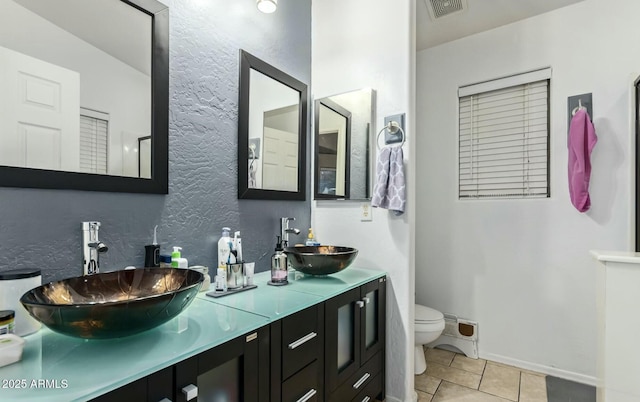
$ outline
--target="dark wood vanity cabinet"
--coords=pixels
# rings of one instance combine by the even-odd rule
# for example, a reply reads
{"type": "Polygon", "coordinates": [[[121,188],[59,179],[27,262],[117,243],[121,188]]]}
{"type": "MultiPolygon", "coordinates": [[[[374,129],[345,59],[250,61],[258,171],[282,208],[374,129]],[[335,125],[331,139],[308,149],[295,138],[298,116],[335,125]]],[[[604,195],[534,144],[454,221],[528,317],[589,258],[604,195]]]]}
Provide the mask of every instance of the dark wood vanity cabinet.
{"type": "Polygon", "coordinates": [[[360,401],[373,400],[378,397],[383,400],[384,393],[385,363],[384,348],[385,340],[386,278],[380,278],[339,295],[325,302],[325,361],[326,401],[360,401]]]}
{"type": "Polygon", "coordinates": [[[254,402],[269,401],[269,384],[268,380],[269,360],[269,330],[267,326],[243,336],[239,337],[174,365],[174,380],[175,402],[187,402],[216,400],[254,402]]]}
{"type": "Polygon", "coordinates": [[[384,399],[385,357],[386,278],[383,277],[275,321],[266,326],[208,350],[95,399],[100,402],[131,400],[156,402],[166,400],[177,402],[218,400],[252,402],[375,401],[384,399]]]}
{"type": "Polygon", "coordinates": [[[324,401],[324,304],[320,303],[286,317],[271,324],[271,401],[295,402],[318,401],[324,401]]]}

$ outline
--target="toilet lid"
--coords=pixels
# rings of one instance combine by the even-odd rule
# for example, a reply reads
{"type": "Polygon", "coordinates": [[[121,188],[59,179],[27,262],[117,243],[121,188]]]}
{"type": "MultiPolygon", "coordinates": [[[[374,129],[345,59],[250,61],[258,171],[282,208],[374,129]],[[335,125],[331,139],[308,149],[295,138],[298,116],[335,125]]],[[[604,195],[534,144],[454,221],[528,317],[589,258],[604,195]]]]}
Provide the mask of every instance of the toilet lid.
{"type": "Polygon", "coordinates": [[[445,316],[441,312],[431,308],[424,306],[416,304],[415,307],[415,322],[430,322],[443,320],[445,316]]]}

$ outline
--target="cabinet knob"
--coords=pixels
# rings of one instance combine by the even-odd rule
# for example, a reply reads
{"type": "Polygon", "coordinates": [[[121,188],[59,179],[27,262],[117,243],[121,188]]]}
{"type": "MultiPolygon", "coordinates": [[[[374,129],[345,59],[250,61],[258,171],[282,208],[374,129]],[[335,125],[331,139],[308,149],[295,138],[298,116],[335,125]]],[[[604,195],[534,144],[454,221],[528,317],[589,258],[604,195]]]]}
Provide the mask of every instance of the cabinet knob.
{"type": "Polygon", "coordinates": [[[306,394],[296,401],[297,402],[305,402],[312,398],[317,392],[315,389],[311,389],[311,390],[306,393],[306,394]]]}
{"type": "Polygon", "coordinates": [[[182,393],[185,395],[186,401],[190,401],[198,396],[198,387],[192,384],[190,384],[182,388],[182,393]]]}
{"type": "Polygon", "coordinates": [[[357,303],[356,304],[359,308],[363,308],[365,306],[365,302],[360,300],[355,302],[357,303]]]}

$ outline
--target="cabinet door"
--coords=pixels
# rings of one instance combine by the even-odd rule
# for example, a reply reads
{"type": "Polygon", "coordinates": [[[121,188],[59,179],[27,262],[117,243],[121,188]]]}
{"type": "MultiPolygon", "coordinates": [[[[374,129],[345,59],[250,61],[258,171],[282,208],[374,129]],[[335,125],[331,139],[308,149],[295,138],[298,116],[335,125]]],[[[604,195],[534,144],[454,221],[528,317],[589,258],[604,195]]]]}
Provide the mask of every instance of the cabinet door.
{"type": "Polygon", "coordinates": [[[268,395],[268,389],[263,389],[265,382],[259,380],[259,373],[268,373],[268,362],[261,360],[260,345],[264,336],[268,337],[268,331],[264,328],[233,340],[179,363],[175,367],[176,398],[177,402],[196,401],[213,401],[222,400],[230,402],[234,401],[259,402],[259,394],[268,395]]]}
{"type": "Polygon", "coordinates": [[[326,383],[328,392],[331,392],[357,371],[360,365],[360,346],[361,338],[359,329],[361,317],[360,289],[356,288],[328,300],[325,304],[325,319],[326,353],[325,357],[326,383]]]}
{"type": "Polygon", "coordinates": [[[383,348],[385,341],[386,278],[380,278],[362,286],[360,295],[361,297],[362,315],[360,339],[360,353],[361,359],[360,364],[362,365],[383,348]]]}

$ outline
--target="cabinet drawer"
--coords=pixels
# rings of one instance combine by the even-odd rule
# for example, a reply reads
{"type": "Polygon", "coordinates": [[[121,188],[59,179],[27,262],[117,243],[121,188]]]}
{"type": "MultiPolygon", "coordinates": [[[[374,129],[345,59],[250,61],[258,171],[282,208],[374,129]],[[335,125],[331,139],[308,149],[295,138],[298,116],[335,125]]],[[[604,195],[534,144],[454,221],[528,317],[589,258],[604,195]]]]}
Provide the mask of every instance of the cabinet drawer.
{"type": "Polygon", "coordinates": [[[380,351],[374,356],[352,376],[346,381],[331,395],[330,400],[338,402],[349,401],[353,399],[368,386],[377,375],[381,372],[383,355],[380,351]]]}
{"type": "Polygon", "coordinates": [[[319,368],[318,361],[314,359],[314,361],[287,380],[282,385],[282,402],[303,402],[319,401],[318,397],[320,393],[318,381],[318,372],[319,368]]]}
{"type": "Polygon", "coordinates": [[[322,353],[320,340],[321,338],[318,326],[318,306],[313,306],[283,319],[282,324],[282,378],[286,379],[316,359],[322,353]]]}
{"type": "Polygon", "coordinates": [[[365,387],[351,402],[374,402],[377,396],[381,393],[382,389],[382,374],[378,373],[365,387]]]}

